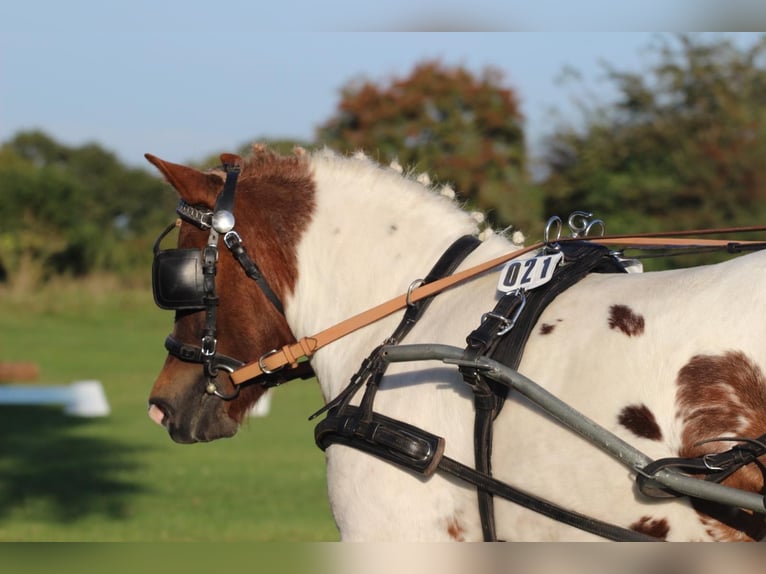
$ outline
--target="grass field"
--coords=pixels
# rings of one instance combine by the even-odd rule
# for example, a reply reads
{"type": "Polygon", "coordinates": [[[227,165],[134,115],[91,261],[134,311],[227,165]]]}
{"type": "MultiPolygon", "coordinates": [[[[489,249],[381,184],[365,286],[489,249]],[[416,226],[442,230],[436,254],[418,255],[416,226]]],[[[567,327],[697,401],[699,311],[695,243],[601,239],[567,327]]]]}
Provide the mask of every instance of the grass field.
{"type": "Polygon", "coordinates": [[[316,383],[297,381],[275,390],[269,416],[250,419],[234,438],[198,445],[177,445],[146,416],[146,400],[153,381],[164,359],[163,341],[172,324],[172,313],[155,309],[148,290],[132,290],[97,283],[52,285],[39,294],[0,291],[0,361],[35,361],[41,368],[41,384],[64,384],[83,379],[101,380],[113,413],[109,417],[94,419],[67,417],[56,407],[0,407],[0,541],[325,541],[338,539],[327,503],[323,453],[313,444],[313,425],[306,418],[322,404],[316,383]]]}

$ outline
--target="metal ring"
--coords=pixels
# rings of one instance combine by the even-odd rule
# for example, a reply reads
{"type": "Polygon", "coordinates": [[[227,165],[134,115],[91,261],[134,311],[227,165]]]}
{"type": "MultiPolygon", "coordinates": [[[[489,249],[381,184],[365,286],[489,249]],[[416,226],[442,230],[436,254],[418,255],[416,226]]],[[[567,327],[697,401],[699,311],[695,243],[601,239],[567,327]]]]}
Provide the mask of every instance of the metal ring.
{"type": "Polygon", "coordinates": [[[268,374],[266,375],[272,374],[277,372],[283,368],[283,366],[273,370],[268,369],[264,364],[263,361],[270,356],[275,354],[280,351],[277,349],[273,349],[267,352],[260,356],[258,360],[258,364],[263,374],[268,374]]]}
{"type": "Polygon", "coordinates": [[[231,394],[225,395],[221,393],[216,389],[213,394],[219,398],[223,400],[227,401],[235,399],[239,395],[240,391],[240,387],[238,385],[234,385],[234,390],[231,394]]]}
{"type": "Polygon", "coordinates": [[[590,237],[592,232],[593,228],[597,226],[600,227],[600,232],[599,236],[605,236],[605,222],[600,219],[592,219],[588,224],[584,232],[585,237],[590,237]]]}
{"type": "Polygon", "coordinates": [[[235,399],[239,395],[241,388],[240,386],[232,382],[234,390],[231,394],[224,394],[219,391],[215,379],[210,379],[205,389],[208,394],[213,395],[221,399],[226,401],[235,399]]]}
{"type": "Polygon", "coordinates": [[[412,292],[417,288],[421,286],[425,283],[425,279],[417,279],[411,283],[408,287],[406,295],[406,303],[409,308],[415,304],[411,299],[412,292]]]}
{"type": "Polygon", "coordinates": [[[702,461],[706,468],[712,471],[718,471],[725,470],[725,467],[719,466],[708,461],[713,455],[715,453],[709,453],[702,456],[702,461]]]}
{"type": "Polygon", "coordinates": [[[574,211],[569,215],[568,222],[568,226],[571,232],[571,238],[577,238],[581,237],[588,227],[588,224],[593,214],[592,212],[582,211],[574,211]]]}
{"type": "Polygon", "coordinates": [[[557,216],[553,216],[548,219],[545,226],[544,235],[544,243],[550,246],[554,242],[559,240],[560,238],[563,225],[561,218],[557,216]],[[555,238],[553,238],[551,233],[555,228],[555,238]]]}

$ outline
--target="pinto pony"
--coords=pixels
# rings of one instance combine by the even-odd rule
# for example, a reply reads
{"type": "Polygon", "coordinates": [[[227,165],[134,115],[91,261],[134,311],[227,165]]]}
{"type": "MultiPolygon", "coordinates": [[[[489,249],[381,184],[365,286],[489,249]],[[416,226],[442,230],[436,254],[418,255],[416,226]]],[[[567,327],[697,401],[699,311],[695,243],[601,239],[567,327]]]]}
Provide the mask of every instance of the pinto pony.
{"type": "MultiPolygon", "coordinates": [[[[408,291],[459,237],[478,234],[478,221],[447,196],[395,170],[362,157],[345,157],[326,150],[283,157],[256,146],[246,159],[223,157],[226,168],[202,171],[146,156],[178,193],[183,207],[178,246],[199,267],[218,265],[201,301],[178,308],[165,363],[151,391],[149,414],[179,443],[210,441],[235,434],[246,412],[269,385],[288,375],[262,368],[264,375],[236,387],[229,375],[243,364],[261,361],[271,353],[408,291]],[[234,219],[223,226],[227,244],[213,262],[194,255],[218,241],[205,217],[235,183],[234,219]],[[215,365],[204,362],[210,354],[232,359],[215,365]],[[237,221],[235,246],[227,230],[237,221]],[[238,257],[245,248],[252,267],[238,257]],[[200,345],[200,333],[213,336],[200,345]]],[[[766,297],[758,285],[766,273],[766,253],[753,253],[711,266],[650,273],[591,273],[555,298],[536,320],[517,370],[653,459],[702,456],[731,448],[721,437],[759,437],[766,432],[766,297]]],[[[759,540],[764,533],[764,515],[684,498],[649,499],[636,489],[634,473],[513,391],[494,422],[493,476],[569,509],[663,541],[759,540]]],[[[476,489],[440,472],[426,477],[341,443],[326,448],[328,495],[342,540],[465,541],[483,540],[476,489]]],[[[468,466],[474,465],[474,401],[459,370],[438,361],[391,364],[379,384],[374,411],[443,437],[444,453],[468,466]]],[[[442,291],[407,335],[406,342],[465,346],[465,338],[498,301],[498,268],[442,291]]],[[[388,339],[403,315],[399,310],[318,349],[309,362],[327,403],[339,396],[370,351],[388,339]]],[[[594,536],[496,497],[493,505],[498,538],[511,541],[592,540],[594,536]]],[[[491,233],[461,262],[458,271],[521,248],[502,235],[491,233]]],[[[723,484],[763,495],[764,471],[758,459],[728,476],[723,484]]]]}

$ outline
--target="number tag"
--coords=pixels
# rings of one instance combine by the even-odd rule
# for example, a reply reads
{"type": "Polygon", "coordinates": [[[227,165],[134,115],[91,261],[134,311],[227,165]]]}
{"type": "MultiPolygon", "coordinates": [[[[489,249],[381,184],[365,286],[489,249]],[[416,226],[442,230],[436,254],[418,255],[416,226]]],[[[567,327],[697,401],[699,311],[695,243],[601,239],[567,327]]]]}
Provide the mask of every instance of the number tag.
{"type": "Polygon", "coordinates": [[[498,282],[498,290],[505,293],[511,292],[520,289],[530,290],[547,283],[553,276],[555,270],[563,257],[563,253],[557,253],[550,255],[543,255],[527,259],[511,261],[504,266],[498,282]]]}

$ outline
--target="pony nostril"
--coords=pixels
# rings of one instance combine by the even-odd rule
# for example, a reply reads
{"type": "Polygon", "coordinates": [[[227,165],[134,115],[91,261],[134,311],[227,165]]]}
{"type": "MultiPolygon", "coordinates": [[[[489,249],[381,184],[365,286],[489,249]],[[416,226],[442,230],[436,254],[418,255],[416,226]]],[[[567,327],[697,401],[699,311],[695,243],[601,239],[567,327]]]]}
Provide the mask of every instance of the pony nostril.
{"type": "Polygon", "coordinates": [[[165,411],[160,407],[156,404],[152,403],[149,407],[148,412],[149,417],[156,423],[160,425],[164,425],[167,415],[165,411]]]}

